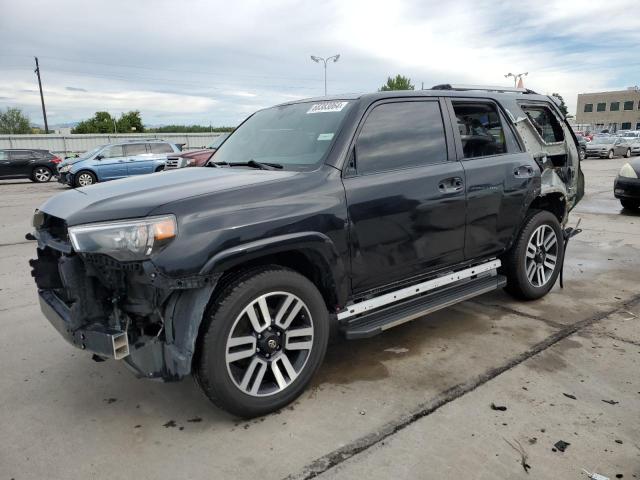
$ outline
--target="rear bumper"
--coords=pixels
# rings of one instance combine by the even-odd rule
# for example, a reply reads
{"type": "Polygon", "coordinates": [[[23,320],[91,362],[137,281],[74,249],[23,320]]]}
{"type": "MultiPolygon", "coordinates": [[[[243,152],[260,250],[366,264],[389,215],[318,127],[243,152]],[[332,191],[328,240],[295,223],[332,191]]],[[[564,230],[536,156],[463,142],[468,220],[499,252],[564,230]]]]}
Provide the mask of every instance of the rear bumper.
{"type": "Polygon", "coordinates": [[[640,200],[640,179],[636,179],[617,176],[614,182],[614,195],[616,198],[640,200]]]}

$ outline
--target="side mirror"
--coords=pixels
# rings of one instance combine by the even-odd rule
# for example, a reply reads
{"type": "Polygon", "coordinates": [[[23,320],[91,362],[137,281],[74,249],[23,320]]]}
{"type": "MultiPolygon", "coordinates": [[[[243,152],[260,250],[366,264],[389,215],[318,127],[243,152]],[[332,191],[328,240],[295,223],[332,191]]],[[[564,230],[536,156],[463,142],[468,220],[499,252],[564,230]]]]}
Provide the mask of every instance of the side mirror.
{"type": "Polygon", "coordinates": [[[96,160],[101,160],[105,157],[104,156],[100,154],[96,156],[95,159],[96,160]]]}

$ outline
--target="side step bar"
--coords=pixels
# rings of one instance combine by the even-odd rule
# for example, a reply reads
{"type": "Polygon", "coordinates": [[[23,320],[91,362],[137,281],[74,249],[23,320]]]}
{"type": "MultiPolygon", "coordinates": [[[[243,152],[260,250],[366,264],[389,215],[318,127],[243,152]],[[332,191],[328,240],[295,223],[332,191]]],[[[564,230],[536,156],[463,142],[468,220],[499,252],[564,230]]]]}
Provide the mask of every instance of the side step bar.
{"type": "Polygon", "coordinates": [[[340,327],[347,339],[358,339],[372,337],[390,328],[415,319],[427,314],[497,289],[506,285],[506,277],[491,272],[488,277],[487,275],[471,279],[465,279],[449,285],[427,294],[407,300],[343,322],[340,327]]]}

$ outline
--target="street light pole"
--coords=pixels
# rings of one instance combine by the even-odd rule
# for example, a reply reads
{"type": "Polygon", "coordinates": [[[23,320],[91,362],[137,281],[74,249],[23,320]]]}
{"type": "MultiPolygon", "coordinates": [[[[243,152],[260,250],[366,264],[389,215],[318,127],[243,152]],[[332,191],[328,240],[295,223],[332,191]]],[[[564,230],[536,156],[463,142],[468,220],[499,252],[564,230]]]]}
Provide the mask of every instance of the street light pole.
{"type": "Polygon", "coordinates": [[[324,66],[324,95],[327,96],[327,63],[332,59],[334,63],[338,61],[340,57],[340,54],[338,54],[325,58],[311,55],[311,60],[317,63],[323,62],[324,66]]]}
{"type": "Polygon", "coordinates": [[[514,79],[514,87],[517,87],[518,80],[528,75],[528,72],[525,72],[516,74],[511,73],[507,73],[507,74],[503,76],[506,78],[513,77],[514,79]]]}
{"type": "Polygon", "coordinates": [[[45,104],[43,94],[41,79],[38,58],[34,56],[35,62],[36,67],[34,72],[35,72],[37,76],[40,94],[44,123],[45,130],[45,134],[49,133],[48,129],[48,125],[45,104]]]}

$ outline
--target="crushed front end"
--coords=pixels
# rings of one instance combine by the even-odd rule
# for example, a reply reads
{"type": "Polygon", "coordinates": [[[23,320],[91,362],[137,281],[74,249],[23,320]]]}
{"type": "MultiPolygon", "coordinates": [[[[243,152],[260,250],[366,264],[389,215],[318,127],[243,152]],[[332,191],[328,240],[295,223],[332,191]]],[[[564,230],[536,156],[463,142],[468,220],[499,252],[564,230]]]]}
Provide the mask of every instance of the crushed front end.
{"type": "Polygon", "coordinates": [[[35,233],[26,237],[38,242],[37,259],[30,260],[33,276],[37,285],[41,310],[51,323],[68,342],[101,358],[122,359],[139,376],[170,381],[180,379],[191,372],[191,365],[199,325],[216,281],[217,276],[171,279],[160,273],[150,258],[121,261],[103,253],[78,252],[69,234],[69,229],[63,219],[37,211],[34,220],[35,233]]]}

